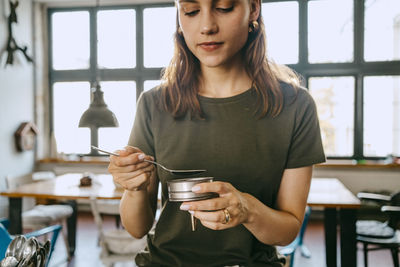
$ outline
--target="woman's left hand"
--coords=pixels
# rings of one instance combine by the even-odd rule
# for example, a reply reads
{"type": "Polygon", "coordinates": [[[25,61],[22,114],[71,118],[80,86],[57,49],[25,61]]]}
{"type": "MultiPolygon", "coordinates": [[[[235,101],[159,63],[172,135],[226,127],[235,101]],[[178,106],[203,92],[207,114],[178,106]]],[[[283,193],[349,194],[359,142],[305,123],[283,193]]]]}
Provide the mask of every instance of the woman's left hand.
{"type": "Polygon", "coordinates": [[[189,211],[194,216],[201,221],[201,223],[206,227],[215,230],[220,230],[230,228],[246,222],[248,218],[249,211],[248,210],[247,200],[244,193],[240,192],[229,183],[225,182],[212,182],[210,183],[203,183],[195,185],[192,189],[193,192],[198,193],[213,192],[217,193],[220,197],[199,201],[183,202],[179,209],[189,211]]]}

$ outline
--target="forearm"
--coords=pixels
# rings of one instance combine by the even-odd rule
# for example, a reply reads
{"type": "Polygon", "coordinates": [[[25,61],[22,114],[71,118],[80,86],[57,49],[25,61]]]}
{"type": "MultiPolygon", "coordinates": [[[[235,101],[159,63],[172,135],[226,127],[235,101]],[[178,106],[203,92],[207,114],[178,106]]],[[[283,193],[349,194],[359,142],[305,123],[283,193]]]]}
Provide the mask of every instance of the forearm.
{"type": "Polygon", "coordinates": [[[254,197],[248,194],[241,193],[246,202],[248,215],[243,225],[259,240],[264,243],[274,245],[287,245],[295,238],[302,224],[310,186],[312,173],[312,166],[285,170],[281,182],[276,203],[277,209],[272,209],[254,197]]]}
{"type": "Polygon", "coordinates": [[[120,208],[121,220],[123,225],[128,232],[133,236],[137,238],[140,238],[147,234],[151,228],[153,224],[155,211],[151,203],[152,202],[147,190],[132,191],[126,190],[125,191],[121,200],[120,208]]]}
{"type": "Polygon", "coordinates": [[[243,224],[260,242],[272,245],[281,245],[283,246],[288,244],[294,240],[301,226],[302,220],[300,220],[295,216],[289,212],[276,210],[265,205],[257,199],[249,194],[243,193],[242,195],[246,201],[246,209],[248,213],[248,219],[243,224]]]}

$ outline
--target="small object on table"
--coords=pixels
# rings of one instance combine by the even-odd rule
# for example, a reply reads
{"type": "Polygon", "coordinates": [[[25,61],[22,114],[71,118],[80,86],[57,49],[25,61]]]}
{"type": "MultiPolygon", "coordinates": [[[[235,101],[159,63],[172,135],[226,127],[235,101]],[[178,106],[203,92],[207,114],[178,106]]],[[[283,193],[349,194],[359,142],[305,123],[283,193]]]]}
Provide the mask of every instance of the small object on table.
{"type": "Polygon", "coordinates": [[[92,177],[89,175],[84,175],[80,180],[80,186],[91,186],[92,184],[92,177]]]}

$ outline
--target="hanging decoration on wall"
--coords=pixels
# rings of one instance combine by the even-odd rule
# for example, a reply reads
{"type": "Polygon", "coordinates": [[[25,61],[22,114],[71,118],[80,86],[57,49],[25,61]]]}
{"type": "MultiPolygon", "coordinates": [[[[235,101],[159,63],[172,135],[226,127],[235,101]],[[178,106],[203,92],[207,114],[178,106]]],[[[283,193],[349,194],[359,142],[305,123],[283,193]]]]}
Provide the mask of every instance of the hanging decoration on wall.
{"type": "Polygon", "coordinates": [[[14,134],[17,150],[20,152],[34,149],[36,141],[36,136],[37,136],[39,132],[37,127],[34,123],[30,122],[22,122],[17,129],[14,134]]]}
{"type": "Polygon", "coordinates": [[[8,38],[6,52],[7,50],[7,58],[6,65],[10,64],[11,66],[14,62],[14,52],[19,51],[21,51],[28,62],[33,62],[32,58],[27,54],[27,46],[22,47],[17,44],[13,35],[12,28],[12,24],[18,22],[17,18],[16,9],[19,5],[19,1],[11,2],[13,1],[9,0],[10,9],[10,13],[8,17],[8,38]]]}

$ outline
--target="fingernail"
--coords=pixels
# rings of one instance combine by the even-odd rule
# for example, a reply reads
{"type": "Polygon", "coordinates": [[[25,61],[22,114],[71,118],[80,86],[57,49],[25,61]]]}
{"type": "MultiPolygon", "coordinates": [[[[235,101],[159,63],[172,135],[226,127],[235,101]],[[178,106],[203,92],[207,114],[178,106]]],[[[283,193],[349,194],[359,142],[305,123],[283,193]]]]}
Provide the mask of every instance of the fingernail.
{"type": "Polygon", "coordinates": [[[138,157],[139,160],[143,160],[145,157],[145,155],[143,154],[139,154],[138,157]]]}
{"type": "Polygon", "coordinates": [[[188,211],[192,216],[194,213],[194,211],[190,210],[188,211]]]}
{"type": "Polygon", "coordinates": [[[181,211],[182,210],[189,210],[190,206],[191,205],[183,204],[180,206],[181,211]]]}
{"type": "Polygon", "coordinates": [[[200,191],[201,187],[199,186],[193,186],[192,188],[192,192],[195,192],[200,191]]]}

